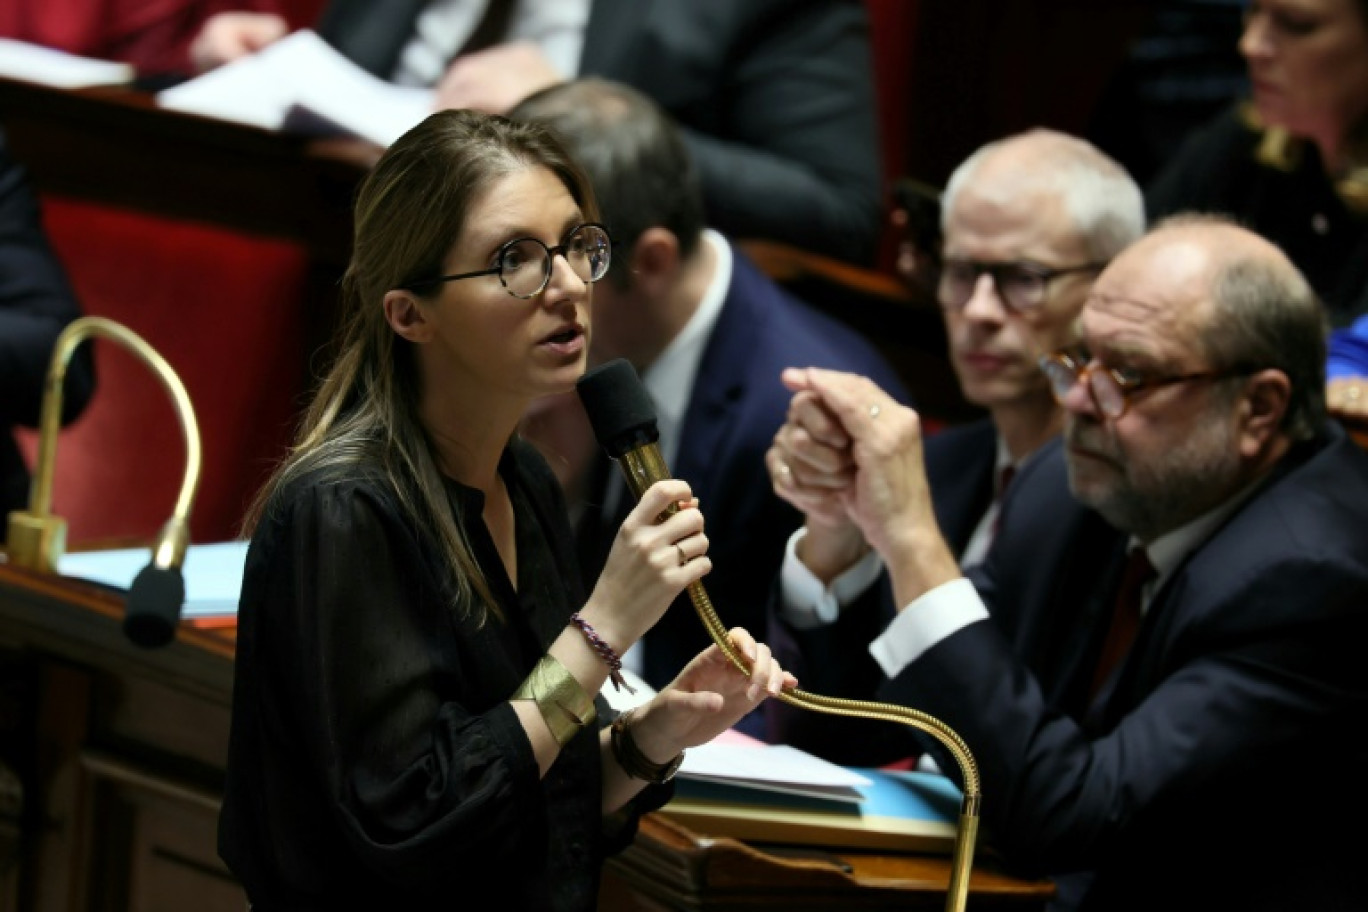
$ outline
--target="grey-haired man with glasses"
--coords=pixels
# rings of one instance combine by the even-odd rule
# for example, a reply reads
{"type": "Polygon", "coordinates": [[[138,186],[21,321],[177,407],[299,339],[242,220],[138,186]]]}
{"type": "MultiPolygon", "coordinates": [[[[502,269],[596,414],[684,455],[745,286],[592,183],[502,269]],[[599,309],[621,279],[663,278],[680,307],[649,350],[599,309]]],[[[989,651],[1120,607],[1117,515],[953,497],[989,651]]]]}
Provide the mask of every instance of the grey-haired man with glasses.
{"type": "MultiPolygon", "coordinates": [[[[927,442],[926,458],[939,526],[962,564],[973,565],[984,558],[996,528],[999,505],[1008,481],[1023,462],[1060,431],[1061,414],[1037,361],[1071,341],[1074,321],[1099,269],[1144,231],[1143,201],[1140,189],[1120,165],[1082,139],[1039,128],[990,143],[972,154],[952,173],[941,199],[941,266],[935,288],[943,312],[951,360],[964,397],[987,411],[986,418],[940,431],[927,442]]],[[[788,474],[808,475],[806,466],[785,462],[777,445],[767,457],[777,493],[805,514],[805,527],[795,539],[782,573],[782,609],[791,623],[824,624],[877,579],[878,562],[838,501],[817,488],[783,484],[788,474]]]]}
{"type": "MultiPolygon", "coordinates": [[[[1356,841],[1321,837],[1367,811],[1368,674],[1361,656],[1368,634],[1368,456],[1325,414],[1325,309],[1281,249],[1220,217],[1192,215],[1167,220],[1112,260],[1095,282],[1078,319],[1078,340],[1040,360],[1065,417],[1063,434],[1024,465],[1003,510],[1000,529],[986,561],[965,576],[938,530],[923,463],[920,419],[861,376],[810,369],[787,371],[793,418],[771,457],[811,467],[820,456],[824,479],[787,473],[787,485],[826,483],[884,566],[893,597],[882,606],[854,606],[824,627],[804,629],[777,618],[767,639],[808,690],[901,703],[941,719],[969,744],[981,774],[984,837],[1016,872],[1056,878],[1056,911],[1368,909],[1368,887],[1356,841]],[[832,460],[835,440],[845,441],[842,459],[832,460]]],[[[802,745],[859,744],[868,762],[905,753],[912,734],[846,728],[850,723],[782,709],[772,715],[776,734],[802,745]]]]}

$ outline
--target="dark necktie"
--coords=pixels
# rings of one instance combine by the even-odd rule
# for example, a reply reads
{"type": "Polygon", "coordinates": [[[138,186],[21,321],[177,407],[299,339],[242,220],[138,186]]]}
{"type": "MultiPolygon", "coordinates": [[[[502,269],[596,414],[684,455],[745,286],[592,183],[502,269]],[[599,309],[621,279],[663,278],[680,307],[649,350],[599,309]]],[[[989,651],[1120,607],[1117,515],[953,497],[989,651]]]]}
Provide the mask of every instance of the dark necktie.
{"type": "Polygon", "coordinates": [[[497,44],[504,39],[507,33],[515,0],[490,0],[470,35],[453,56],[453,60],[457,57],[475,52],[497,44]]]}
{"type": "Polygon", "coordinates": [[[1001,506],[1008,488],[1014,477],[1016,470],[1014,465],[1007,465],[1000,470],[999,477],[999,483],[994,502],[996,512],[993,520],[991,532],[995,539],[1001,525],[1001,506]]]}
{"type": "Polygon", "coordinates": [[[1157,575],[1143,548],[1135,547],[1129,551],[1117,591],[1111,621],[1102,647],[1091,683],[1088,703],[1092,703],[1127,653],[1135,637],[1140,623],[1143,587],[1157,575]]]}

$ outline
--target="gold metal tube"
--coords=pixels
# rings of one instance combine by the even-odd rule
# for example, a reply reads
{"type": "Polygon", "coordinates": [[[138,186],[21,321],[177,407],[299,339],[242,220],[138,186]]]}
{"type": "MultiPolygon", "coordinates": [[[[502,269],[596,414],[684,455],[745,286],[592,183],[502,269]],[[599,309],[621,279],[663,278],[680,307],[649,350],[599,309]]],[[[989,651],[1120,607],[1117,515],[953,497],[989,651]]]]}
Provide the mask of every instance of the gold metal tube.
{"type": "Polygon", "coordinates": [[[88,316],[75,320],[65,328],[56,341],[47,374],[40,416],[38,445],[28,510],[10,513],[6,547],[10,564],[54,573],[65,548],[65,521],[51,513],[56,448],[60,427],[63,387],[69,361],[78,345],[92,337],[105,338],[124,347],[154,372],[171,397],[183,432],[186,449],[186,468],[172,516],[160,531],[154,550],[154,563],[162,567],[179,566],[189,545],[188,520],[198,485],[202,462],[201,444],[197,422],[188,393],[170,364],[144,339],[121,324],[104,317],[88,316]]]}
{"type": "MultiPolygon", "coordinates": [[[[978,830],[981,793],[979,771],[967,744],[946,724],[923,712],[899,705],[822,696],[795,688],[781,692],[776,698],[790,705],[818,712],[902,723],[932,735],[946,747],[957,761],[964,782],[960,816],[953,853],[951,877],[947,892],[946,907],[949,912],[963,912],[966,906],[969,882],[978,830]]],[[[617,461],[632,494],[639,498],[655,479],[665,478],[670,476],[657,446],[646,446],[630,450],[617,461]]],[[[703,624],[714,641],[733,665],[749,677],[750,669],[745,659],[729,640],[725,626],[719,618],[701,581],[688,585],[690,598],[703,624]]],[[[666,513],[673,513],[678,508],[672,506],[666,513]]]]}

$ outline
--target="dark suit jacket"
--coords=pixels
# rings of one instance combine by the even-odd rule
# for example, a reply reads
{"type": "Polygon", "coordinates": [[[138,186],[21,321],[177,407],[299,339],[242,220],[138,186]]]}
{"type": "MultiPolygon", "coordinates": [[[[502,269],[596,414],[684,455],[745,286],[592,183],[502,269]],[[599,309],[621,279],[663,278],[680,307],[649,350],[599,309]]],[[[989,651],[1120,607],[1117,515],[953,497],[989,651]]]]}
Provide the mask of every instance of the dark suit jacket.
{"type": "MultiPolygon", "coordinates": [[[[881,168],[866,12],[858,0],[593,0],[579,72],[623,82],[656,100],[680,125],[700,174],[709,224],[734,238],[767,237],[858,262],[871,262],[881,226],[881,168]]],[[[333,0],[319,19],[317,31],[345,55],[373,73],[388,79],[424,5],[423,0],[333,0]]]]}
{"type": "Polygon", "coordinates": [[[944,538],[957,556],[962,554],[979,522],[993,501],[997,452],[997,432],[991,418],[982,418],[965,424],[948,427],[927,438],[924,448],[924,459],[937,522],[944,538]]]}
{"type": "MultiPolygon", "coordinates": [[[[0,420],[7,430],[0,439],[0,508],[5,512],[28,507],[29,473],[9,429],[17,425],[37,427],[46,376],[56,338],[67,324],[81,315],[79,304],[62,266],[44,234],[39,205],[22,167],[10,157],[4,133],[0,133],[0,420]]],[[[93,392],[94,368],[89,344],[81,346],[69,362],[64,386],[62,422],[70,421],[82,410],[93,392]]]]}
{"type": "MultiPolygon", "coordinates": [[[[787,538],[800,524],[801,516],[773,493],[763,457],[785,418],[791,395],[778,378],[785,367],[817,366],[865,374],[902,402],[908,395],[894,371],[867,340],[842,324],[786,294],[739,252],[734,250],[734,271],[726,300],[704,352],[680,430],[679,449],[670,473],[689,482],[705,513],[713,570],[702,582],[725,626],[744,626],[758,637],[763,632],[768,589],[780,566],[787,538]]],[[[668,684],[688,660],[711,642],[686,593],[646,636],[646,678],[655,688],[668,684]]],[[[586,583],[597,578],[617,528],[599,521],[599,501],[587,507],[579,531],[586,583]]]]}
{"type": "MultiPolygon", "coordinates": [[[[1025,873],[1095,872],[1064,878],[1080,909],[1343,909],[1368,907],[1368,887],[1356,841],[1327,838],[1340,820],[1357,821],[1368,807],[1368,782],[1361,774],[1368,756],[1368,672],[1361,655],[1368,629],[1368,457],[1331,425],[1320,440],[1296,446],[1256,494],[1186,560],[1156,595],[1114,684],[1089,708],[1079,696],[1093,665],[1124,538],[1070,498],[1062,452],[1057,442],[1017,477],[992,554],[975,580],[994,620],[969,625],[936,645],[877,691],[880,699],[918,708],[944,721],[970,745],[982,777],[984,837],[1025,873]]],[[[884,622],[867,610],[824,632],[825,651],[862,650],[884,622]]],[[[871,687],[871,682],[812,680],[820,665],[798,671],[807,686],[871,687]]],[[[788,632],[805,649],[817,636],[788,632]]]]}

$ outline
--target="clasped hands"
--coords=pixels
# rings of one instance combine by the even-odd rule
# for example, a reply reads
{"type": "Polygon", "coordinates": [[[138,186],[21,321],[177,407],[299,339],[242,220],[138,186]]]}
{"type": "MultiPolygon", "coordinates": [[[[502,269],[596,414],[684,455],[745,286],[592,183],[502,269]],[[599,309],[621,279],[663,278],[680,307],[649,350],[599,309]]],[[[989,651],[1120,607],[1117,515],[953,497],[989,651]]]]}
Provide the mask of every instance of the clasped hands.
{"type": "Polygon", "coordinates": [[[960,574],[939,532],[923,463],[923,436],[919,414],[899,403],[866,377],[815,368],[790,368],[780,378],[793,395],[785,424],[779,429],[765,458],[775,493],[806,515],[808,533],[799,556],[818,577],[828,581],[855,562],[871,546],[884,559],[902,596],[913,597],[960,574]]]}

